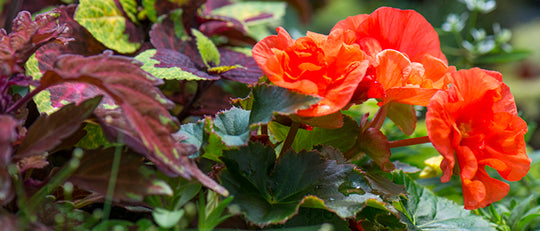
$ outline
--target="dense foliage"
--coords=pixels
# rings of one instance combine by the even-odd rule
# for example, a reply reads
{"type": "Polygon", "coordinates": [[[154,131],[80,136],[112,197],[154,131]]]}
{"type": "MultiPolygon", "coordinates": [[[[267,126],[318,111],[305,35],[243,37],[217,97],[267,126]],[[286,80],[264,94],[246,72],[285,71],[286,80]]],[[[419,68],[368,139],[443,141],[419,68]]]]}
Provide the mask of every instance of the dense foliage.
{"type": "MultiPolygon", "coordinates": [[[[507,41],[495,43],[489,51],[475,49],[471,42],[459,44],[468,56],[458,64],[450,63],[442,50],[437,30],[417,11],[385,7],[340,20],[327,35],[307,31],[306,36],[293,36],[279,25],[289,4],[305,23],[310,20],[309,2],[304,0],[274,1],[182,0],[81,0],[74,3],[37,1],[32,4],[34,16],[20,3],[4,4],[7,16],[19,12],[0,34],[0,225],[10,230],[100,230],[104,229],[169,230],[231,228],[237,229],[346,230],[487,230],[524,229],[537,223],[538,209],[526,202],[492,206],[510,193],[511,187],[499,179],[519,181],[527,175],[532,161],[527,155],[525,139],[527,124],[519,116],[514,99],[500,73],[478,68],[465,69],[492,57],[511,57],[502,61],[510,61],[523,54],[508,49],[507,41]],[[422,179],[441,175],[439,182],[428,183],[422,179]]],[[[470,12],[477,14],[493,10],[495,2],[465,1],[470,12]]],[[[464,26],[449,19],[442,30],[459,36],[464,26]]]]}

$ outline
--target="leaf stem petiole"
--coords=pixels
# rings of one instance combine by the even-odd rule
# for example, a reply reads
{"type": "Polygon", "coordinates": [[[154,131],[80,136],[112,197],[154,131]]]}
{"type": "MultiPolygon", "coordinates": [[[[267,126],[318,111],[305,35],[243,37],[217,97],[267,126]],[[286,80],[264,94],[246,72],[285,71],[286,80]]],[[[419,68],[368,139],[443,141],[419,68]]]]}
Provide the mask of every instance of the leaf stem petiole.
{"type": "Polygon", "coordinates": [[[389,141],[388,144],[390,148],[394,148],[406,146],[414,145],[431,142],[428,136],[422,136],[424,137],[419,137],[407,139],[393,141],[389,141]]]}

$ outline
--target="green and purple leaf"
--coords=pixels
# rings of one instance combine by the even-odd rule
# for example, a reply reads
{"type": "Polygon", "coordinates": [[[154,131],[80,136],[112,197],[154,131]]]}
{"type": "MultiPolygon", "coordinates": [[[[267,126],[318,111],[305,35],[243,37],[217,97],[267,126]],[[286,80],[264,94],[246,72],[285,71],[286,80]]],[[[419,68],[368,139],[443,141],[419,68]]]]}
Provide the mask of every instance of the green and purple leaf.
{"type": "Polygon", "coordinates": [[[77,105],[73,103],[63,107],[55,113],[48,115],[45,114],[39,117],[28,130],[24,139],[17,149],[17,152],[14,158],[20,160],[20,159],[34,155],[40,155],[52,149],[61,143],[61,140],[69,136],[78,130],[86,119],[90,116],[98,105],[102,97],[96,97],[84,101],[77,105]]]}
{"type": "Polygon", "coordinates": [[[125,133],[124,137],[131,138],[133,148],[143,154],[152,161],[163,171],[171,175],[180,175],[188,179],[195,177],[207,186],[223,194],[227,194],[224,189],[201,172],[197,167],[188,157],[193,151],[192,147],[181,144],[173,138],[172,133],[178,130],[178,123],[175,118],[170,115],[167,109],[174,105],[155,86],[163,81],[156,79],[140,69],[141,64],[128,57],[115,56],[109,51],[101,55],[86,57],[75,55],[66,55],[59,57],[53,69],[46,72],[41,79],[41,84],[36,91],[42,90],[55,85],[60,85],[68,82],[95,85],[99,90],[98,94],[102,94],[113,100],[118,107],[117,109],[109,110],[104,109],[96,111],[98,116],[101,120],[103,128],[109,127],[109,135],[115,136],[120,132],[125,133]]]}
{"type": "MultiPolygon", "coordinates": [[[[114,191],[113,200],[118,201],[141,201],[147,195],[172,195],[172,189],[163,181],[156,178],[155,174],[151,168],[144,166],[141,158],[137,155],[127,152],[122,153],[114,191]]],[[[107,195],[108,184],[112,170],[115,148],[111,148],[103,150],[94,150],[86,152],[81,160],[81,165],[69,179],[73,184],[83,189],[99,193],[103,195],[107,195]]]]}
{"type": "Polygon", "coordinates": [[[81,0],[74,15],[74,19],[84,27],[99,41],[109,48],[122,53],[132,53],[136,51],[140,48],[143,39],[142,35],[143,33],[141,27],[136,27],[134,23],[126,12],[130,12],[134,9],[128,8],[124,8],[124,6],[132,6],[137,4],[132,0],[125,0],[120,2],[132,2],[128,4],[120,4],[115,0],[101,0],[97,1],[85,0],[81,0]]]}
{"type": "Polygon", "coordinates": [[[57,10],[59,13],[58,22],[68,28],[64,33],[64,37],[74,38],[67,43],[68,44],[49,43],[37,50],[36,57],[39,62],[39,68],[42,72],[51,69],[56,59],[59,55],[68,53],[71,54],[78,54],[86,56],[95,55],[99,54],[108,49],[100,42],[85,28],[73,18],[77,5],[73,4],[71,5],[58,7],[57,10]]]}

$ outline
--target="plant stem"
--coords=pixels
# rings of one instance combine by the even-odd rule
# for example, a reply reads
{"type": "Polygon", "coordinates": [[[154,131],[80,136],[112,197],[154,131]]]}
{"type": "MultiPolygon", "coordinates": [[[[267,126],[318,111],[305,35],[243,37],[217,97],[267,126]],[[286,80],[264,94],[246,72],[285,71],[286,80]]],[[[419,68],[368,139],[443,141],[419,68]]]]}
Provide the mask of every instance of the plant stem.
{"type": "Polygon", "coordinates": [[[390,148],[394,148],[406,146],[414,145],[431,142],[428,136],[422,136],[424,137],[419,137],[407,139],[393,141],[389,141],[389,146],[390,148]]]}
{"type": "Polygon", "coordinates": [[[37,88],[27,94],[9,107],[6,111],[6,113],[9,113],[16,110],[29,101],[38,93],[43,90],[45,89],[40,86],[37,87],[37,88]]]}
{"type": "Polygon", "coordinates": [[[374,117],[369,126],[366,126],[366,128],[369,127],[380,129],[385,121],[388,110],[388,104],[384,104],[386,105],[381,106],[374,117]]]}
{"type": "Polygon", "coordinates": [[[28,209],[29,213],[35,214],[35,209],[41,205],[41,201],[49,194],[55,190],[59,185],[67,180],[73,173],[78,167],[80,163],[80,159],[82,158],[82,149],[75,149],[73,153],[73,157],[69,161],[59,172],[57,172],[51,180],[37,192],[27,201],[28,209]]]}
{"type": "MultiPolygon", "coordinates": [[[[110,214],[112,201],[112,196],[113,198],[117,178],[119,170],[119,165],[120,165],[122,150],[121,152],[122,147],[119,145],[120,146],[116,146],[112,165],[111,173],[108,184],[107,193],[105,200],[105,202],[103,212],[103,219],[101,220],[108,220],[110,214]]],[[[118,142],[118,143],[122,143],[122,133],[119,133],[117,138],[118,142]]]]}
{"type": "Polygon", "coordinates": [[[290,149],[297,133],[297,132],[301,125],[301,123],[294,121],[293,121],[290,128],[286,138],[283,144],[282,148],[280,152],[280,156],[290,149]]]}

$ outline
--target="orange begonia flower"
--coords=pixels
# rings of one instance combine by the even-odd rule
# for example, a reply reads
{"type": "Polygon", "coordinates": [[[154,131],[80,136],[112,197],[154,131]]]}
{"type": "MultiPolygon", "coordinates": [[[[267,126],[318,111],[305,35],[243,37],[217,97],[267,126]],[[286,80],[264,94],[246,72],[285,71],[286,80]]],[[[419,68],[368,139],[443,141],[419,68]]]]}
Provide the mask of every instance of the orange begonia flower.
{"type": "Polygon", "coordinates": [[[362,101],[368,98],[378,98],[381,105],[391,102],[427,106],[430,98],[440,89],[446,89],[449,82],[446,72],[456,71],[453,67],[449,68],[445,57],[441,50],[438,35],[432,26],[418,13],[412,10],[403,10],[386,7],[381,7],[369,15],[362,14],[350,17],[337,23],[332,30],[351,30],[355,32],[356,38],[355,43],[370,56],[372,67],[364,80],[360,85],[355,95],[355,101],[362,101]]]}
{"type": "Polygon", "coordinates": [[[299,116],[313,117],[327,115],[338,111],[347,105],[352,97],[358,84],[363,78],[369,63],[364,52],[357,45],[351,44],[355,39],[354,32],[346,30],[334,30],[327,36],[310,32],[304,37],[293,40],[284,28],[278,27],[276,35],[266,37],[254,46],[252,53],[254,58],[270,81],[279,86],[303,93],[321,97],[320,101],[309,108],[297,112],[299,116]]]}
{"type": "Polygon", "coordinates": [[[519,180],[527,174],[531,161],[526,155],[524,136],[527,131],[527,124],[518,116],[514,99],[508,88],[502,81],[502,75],[496,72],[473,68],[452,73],[452,85],[448,91],[440,91],[435,94],[428,105],[428,111],[426,115],[426,123],[430,140],[436,149],[441,153],[444,158],[441,164],[443,175],[440,181],[445,182],[450,180],[453,171],[457,171],[461,179],[464,199],[465,209],[474,209],[486,206],[505,197],[509,190],[508,184],[490,177],[487,173],[485,167],[489,166],[495,169],[506,180],[515,181],[519,180]],[[459,168],[455,168],[456,160],[459,168]]]}

